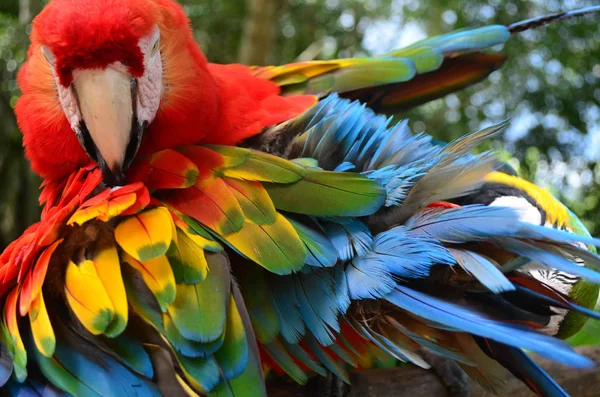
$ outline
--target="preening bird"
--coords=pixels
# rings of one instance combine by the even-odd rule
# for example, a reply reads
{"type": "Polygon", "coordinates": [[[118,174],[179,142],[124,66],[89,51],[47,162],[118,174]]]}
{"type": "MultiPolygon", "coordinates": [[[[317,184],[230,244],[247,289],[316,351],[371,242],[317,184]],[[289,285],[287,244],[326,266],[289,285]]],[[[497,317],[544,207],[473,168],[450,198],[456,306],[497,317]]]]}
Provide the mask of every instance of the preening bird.
{"type": "Polygon", "coordinates": [[[594,364],[559,339],[574,334],[593,313],[598,291],[600,258],[592,247],[598,245],[572,213],[546,191],[519,178],[490,153],[471,154],[472,149],[501,131],[504,123],[465,136],[444,146],[423,134],[412,135],[405,122],[394,124],[386,117],[479,81],[503,64],[504,55],[484,51],[508,40],[511,34],[549,22],[593,11],[597,8],[539,18],[508,26],[497,25],[452,32],[378,57],[297,63],[273,67],[209,64],[194,40],[183,8],[170,0],[52,0],[34,21],[28,58],[17,79],[23,93],[15,108],[28,159],[44,181],[42,218],[0,255],[2,327],[0,382],[9,395],[140,396],[165,395],[266,396],[265,375],[280,372],[303,384],[311,376],[332,373],[347,382],[349,368],[369,368],[382,354],[426,368],[430,366],[419,352],[431,351],[455,361],[476,381],[501,394],[504,377],[510,372],[541,396],[562,396],[566,393],[528,357],[526,350],[577,368],[594,364]]]}

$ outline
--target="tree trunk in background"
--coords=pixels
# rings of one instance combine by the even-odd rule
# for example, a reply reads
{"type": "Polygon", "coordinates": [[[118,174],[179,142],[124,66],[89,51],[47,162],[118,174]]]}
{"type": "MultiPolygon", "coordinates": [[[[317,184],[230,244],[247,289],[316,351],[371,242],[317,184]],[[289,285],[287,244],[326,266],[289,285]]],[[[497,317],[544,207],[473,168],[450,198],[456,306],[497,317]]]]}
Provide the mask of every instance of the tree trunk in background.
{"type": "Polygon", "coordinates": [[[32,13],[31,2],[33,0],[19,0],[19,20],[21,24],[25,25],[29,23],[32,19],[33,17],[32,13]]]}
{"type": "Polygon", "coordinates": [[[275,35],[278,24],[276,17],[281,0],[246,0],[247,8],[247,14],[244,25],[238,58],[240,63],[250,65],[264,65],[268,64],[271,53],[276,36],[275,35]]]}

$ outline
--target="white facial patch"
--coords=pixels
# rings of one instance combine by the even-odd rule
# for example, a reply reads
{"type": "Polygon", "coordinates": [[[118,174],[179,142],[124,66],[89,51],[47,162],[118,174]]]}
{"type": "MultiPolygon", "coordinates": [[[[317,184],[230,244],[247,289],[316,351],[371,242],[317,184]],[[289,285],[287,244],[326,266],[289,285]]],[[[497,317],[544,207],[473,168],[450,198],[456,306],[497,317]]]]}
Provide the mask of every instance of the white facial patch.
{"type": "Polygon", "coordinates": [[[56,72],[55,63],[56,59],[50,48],[41,45],[40,50],[48,62],[57,88],[59,101],[65,115],[68,120],[71,127],[76,132],[82,117],[79,108],[75,95],[71,87],[66,88],[62,85],[56,72]]]}
{"type": "Polygon", "coordinates": [[[140,40],[139,46],[144,56],[144,66],[145,70],[144,75],[137,79],[138,88],[137,109],[137,117],[140,123],[150,124],[154,119],[158,110],[162,96],[163,84],[163,68],[160,47],[160,31],[156,25],[150,34],[140,40]]]}
{"type": "MultiPolygon", "coordinates": [[[[578,276],[548,268],[538,263],[531,263],[519,270],[529,274],[536,279],[555,290],[568,296],[574,284],[580,279],[578,276]]],[[[489,206],[498,206],[509,207],[515,209],[519,215],[521,221],[530,223],[536,225],[542,225],[542,213],[524,197],[510,196],[504,196],[496,199],[489,206]]],[[[555,335],[559,332],[561,323],[569,310],[553,307],[551,309],[555,314],[550,316],[550,322],[540,331],[549,335],[555,335]]],[[[584,266],[583,260],[577,258],[576,265],[584,266]]],[[[552,228],[557,227],[547,222],[542,226],[552,228]]],[[[581,248],[587,249],[586,244],[576,243],[581,248]]],[[[567,231],[572,232],[572,230],[567,229],[567,231]]]]}
{"type": "Polygon", "coordinates": [[[519,215],[519,219],[524,222],[527,222],[536,225],[542,225],[542,216],[539,210],[533,205],[524,197],[510,196],[503,196],[495,199],[489,206],[499,206],[512,208],[516,210],[519,215]]]}
{"type": "MultiPolygon", "coordinates": [[[[138,44],[144,57],[144,74],[137,79],[138,91],[136,103],[137,112],[136,116],[139,122],[149,124],[154,120],[159,107],[162,95],[163,83],[162,79],[163,69],[160,47],[160,31],[155,25],[151,33],[141,39],[138,44]]],[[[41,51],[50,65],[57,89],[59,101],[72,129],[77,133],[78,139],[82,140],[78,130],[82,117],[75,92],[72,87],[64,87],[60,82],[55,67],[55,56],[48,47],[42,46],[41,51]]],[[[123,73],[128,73],[127,67],[119,61],[107,66],[123,73]]],[[[73,80],[77,78],[79,71],[73,70],[73,80]]]]}

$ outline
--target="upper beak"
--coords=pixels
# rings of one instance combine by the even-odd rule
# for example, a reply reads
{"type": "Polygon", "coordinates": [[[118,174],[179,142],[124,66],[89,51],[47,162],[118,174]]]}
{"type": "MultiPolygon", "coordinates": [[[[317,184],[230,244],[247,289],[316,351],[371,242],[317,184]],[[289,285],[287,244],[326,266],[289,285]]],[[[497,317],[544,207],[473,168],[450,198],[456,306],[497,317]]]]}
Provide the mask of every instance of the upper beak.
{"type": "Polygon", "coordinates": [[[80,128],[81,139],[85,149],[90,156],[100,167],[104,175],[105,182],[110,185],[122,185],[124,181],[124,175],[139,147],[143,130],[136,118],[137,89],[136,80],[129,75],[109,67],[102,69],[94,69],[80,70],[74,80],[73,86],[77,96],[80,111],[83,119],[80,128]]]}

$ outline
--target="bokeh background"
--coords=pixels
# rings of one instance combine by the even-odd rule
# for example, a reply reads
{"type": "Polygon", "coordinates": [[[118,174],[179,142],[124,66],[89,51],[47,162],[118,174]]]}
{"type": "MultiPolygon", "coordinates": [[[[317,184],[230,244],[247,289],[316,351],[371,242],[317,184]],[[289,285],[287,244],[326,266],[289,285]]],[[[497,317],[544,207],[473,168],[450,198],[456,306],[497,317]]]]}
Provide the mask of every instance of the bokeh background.
{"type": "MultiPolygon", "coordinates": [[[[455,95],[450,95],[400,117],[408,117],[415,132],[425,131],[442,140],[449,140],[494,122],[512,117],[512,123],[502,138],[490,144],[526,177],[548,188],[576,212],[595,235],[600,235],[600,216],[598,212],[600,191],[600,16],[592,15],[523,34],[511,39],[504,50],[510,57],[506,65],[483,82],[455,95]]],[[[594,2],[571,0],[566,1],[440,0],[181,0],[192,21],[196,38],[211,61],[224,63],[241,62],[256,65],[306,60],[379,54],[424,38],[468,26],[479,26],[497,23],[506,24],[538,15],[586,6],[594,2]]],[[[40,215],[37,200],[39,181],[30,171],[25,160],[12,108],[19,94],[15,79],[18,68],[25,58],[31,21],[47,0],[0,0],[0,250],[40,215]]]]}

